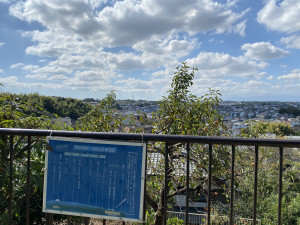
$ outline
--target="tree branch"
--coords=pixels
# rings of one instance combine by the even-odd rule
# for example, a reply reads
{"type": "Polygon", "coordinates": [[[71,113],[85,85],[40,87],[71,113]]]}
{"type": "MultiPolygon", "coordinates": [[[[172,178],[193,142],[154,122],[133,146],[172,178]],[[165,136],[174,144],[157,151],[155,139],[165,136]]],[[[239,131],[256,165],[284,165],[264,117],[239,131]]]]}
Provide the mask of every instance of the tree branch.
{"type": "MultiPolygon", "coordinates": [[[[168,199],[174,197],[175,195],[179,195],[187,190],[187,187],[182,187],[184,188],[179,189],[172,193],[167,196],[168,199]]],[[[194,188],[189,188],[189,191],[194,191],[201,188],[202,186],[205,182],[205,181],[204,179],[201,183],[194,188]]]]}
{"type": "Polygon", "coordinates": [[[146,200],[150,205],[153,209],[155,211],[159,210],[158,209],[158,204],[149,196],[147,192],[146,191],[145,196],[146,200]]]}

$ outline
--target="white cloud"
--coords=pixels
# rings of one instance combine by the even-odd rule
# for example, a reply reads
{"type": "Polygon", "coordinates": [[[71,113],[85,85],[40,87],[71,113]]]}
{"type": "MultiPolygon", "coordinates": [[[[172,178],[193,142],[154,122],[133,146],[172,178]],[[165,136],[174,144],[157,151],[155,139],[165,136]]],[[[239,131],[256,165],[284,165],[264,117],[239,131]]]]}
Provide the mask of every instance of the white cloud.
{"type": "Polygon", "coordinates": [[[103,71],[99,70],[97,71],[77,71],[73,77],[61,77],[63,76],[57,77],[51,77],[50,80],[62,81],[61,82],[61,83],[65,89],[73,90],[77,90],[96,91],[103,90],[107,91],[114,90],[111,85],[111,80],[114,76],[114,74],[109,72],[110,71],[103,71]]]}
{"type": "Polygon", "coordinates": [[[92,8],[86,1],[76,0],[64,1],[58,0],[46,1],[32,0],[28,0],[23,2],[19,2],[14,5],[10,6],[10,13],[15,16],[22,20],[25,20],[29,22],[36,21],[40,23],[51,30],[51,29],[62,32],[68,32],[84,36],[88,36],[100,29],[101,29],[101,25],[95,20],[93,13],[92,8]]]}
{"type": "Polygon", "coordinates": [[[0,69],[0,73],[2,73],[4,71],[0,69]]]}
{"type": "Polygon", "coordinates": [[[284,32],[291,33],[295,32],[300,31],[300,1],[298,0],[283,0],[277,3],[277,0],[267,0],[265,5],[257,15],[257,21],[260,23],[265,25],[270,29],[284,32]]]}
{"type": "MultiPolygon", "coordinates": [[[[120,1],[92,0],[56,0],[51,1],[27,0],[12,5],[9,13],[25,21],[36,21],[44,26],[44,30],[23,32],[24,37],[31,38],[34,44],[26,48],[26,54],[49,58],[40,65],[15,64],[10,67],[24,69],[28,81],[15,80],[16,84],[25,87],[49,88],[67,90],[102,91],[116,90],[128,95],[129,91],[137,94],[146,93],[151,95],[150,99],[159,99],[168,89],[176,66],[192,52],[200,49],[201,44],[196,38],[196,34],[235,33],[245,37],[247,22],[242,16],[247,12],[237,13],[236,0],[231,1],[193,0],[143,0],[139,1],[129,0],[120,1]]],[[[256,49],[254,45],[248,47],[246,56],[234,57],[224,53],[202,52],[195,57],[187,60],[189,66],[198,68],[194,87],[197,93],[201,90],[206,93],[209,87],[218,87],[228,93],[232,92],[232,87],[241,87],[245,82],[244,88],[263,84],[262,78],[267,75],[262,71],[269,65],[265,62],[256,60],[262,60],[267,57],[272,58],[285,55],[287,52],[270,44],[265,44],[266,50],[256,57],[251,53],[256,49]],[[231,81],[237,76],[241,82],[231,81]],[[274,48],[276,53],[271,54],[274,48]]],[[[210,35],[220,43],[222,37],[210,35]]]]}
{"type": "Polygon", "coordinates": [[[279,66],[284,69],[288,67],[286,64],[282,64],[282,65],[279,66]]]}
{"type": "Polygon", "coordinates": [[[245,20],[239,23],[234,27],[233,26],[233,30],[236,34],[237,32],[240,36],[244,37],[246,36],[245,32],[246,28],[246,24],[247,20],[245,20]]]}
{"type": "Polygon", "coordinates": [[[227,54],[222,53],[202,52],[196,57],[187,60],[188,65],[198,68],[200,75],[209,78],[215,77],[213,78],[220,77],[228,76],[243,77],[261,77],[259,71],[265,68],[268,64],[264,62],[259,62],[252,61],[244,57],[233,57],[227,54]]]}
{"type": "Polygon", "coordinates": [[[294,69],[290,74],[284,75],[278,77],[279,80],[291,80],[300,81],[300,69],[294,69]]]}
{"type": "Polygon", "coordinates": [[[18,85],[18,78],[15,76],[10,76],[8,77],[0,78],[0,83],[4,85],[5,86],[13,86],[15,83],[17,87],[18,85]]]}
{"type": "Polygon", "coordinates": [[[27,37],[31,37],[33,42],[38,42],[38,44],[33,46],[26,47],[26,53],[29,54],[36,55],[44,57],[56,57],[62,54],[86,54],[92,51],[96,51],[101,50],[99,43],[99,41],[95,40],[87,40],[81,39],[75,36],[71,32],[71,34],[57,32],[53,30],[39,31],[36,30],[31,32],[23,32],[23,36],[27,37]]]}
{"type": "Polygon", "coordinates": [[[137,92],[139,91],[146,90],[151,91],[152,87],[156,84],[159,85],[159,81],[157,80],[153,80],[147,81],[149,80],[143,80],[134,78],[130,78],[126,80],[119,80],[114,83],[116,84],[125,85],[126,89],[128,88],[133,89],[137,92]]]}
{"type": "Polygon", "coordinates": [[[249,44],[251,43],[244,44],[241,48],[246,51],[245,56],[251,59],[260,60],[266,60],[283,57],[288,55],[290,53],[289,52],[280,48],[276,47],[270,43],[268,42],[255,42],[257,43],[249,44]]]}
{"type": "Polygon", "coordinates": [[[280,41],[285,44],[286,44],[287,48],[291,48],[300,49],[300,35],[293,35],[288,37],[282,38],[281,39],[280,41]]]}
{"type": "Polygon", "coordinates": [[[96,9],[102,5],[108,2],[108,0],[88,0],[88,1],[94,10],[95,9],[96,9]]]}
{"type": "Polygon", "coordinates": [[[68,77],[63,75],[54,75],[50,77],[49,76],[48,80],[53,81],[54,81],[68,80],[68,77]]]}
{"type": "Polygon", "coordinates": [[[217,3],[210,0],[196,1],[167,0],[163,1],[157,0],[146,0],[138,2],[134,2],[133,0],[118,1],[113,7],[107,7],[99,13],[99,20],[104,27],[104,33],[100,33],[108,43],[115,45],[128,45],[145,39],[153,35],[163,35],[174,30],[181,31],[185,30],[191,33],[196,33],[206,31],[214,31],[217,33],[231,32],[233,26],[241,17],[241,15],[234,12],[221,3],[217,3]]]}
{"type": "Polygon", "coordinates": [[[127,94],[129,89],[131,94],[135,94],[143,98],[148,99],[157,99],[155,100],[161,99],[162,96],[166,96],[166,92],[169,88],[169,83],[171,79],[163,78],[158,78],[156,77],[155,79],[147,80],[138,79],[134,78],[131,78],[119,80],[114,83],[114,86],[118,88],[118,93],[127,94]]]}
{"type": "Polygon", "coordinates": [[[25,66],[23,63],[17,63],[10,66],[11,69],[22,68],[25,66]]]}
{"type": "Polygon", "coordinates": [[[56,59],[58,60],[55,60],[49,63],[50,66],[60,67],[72,69],[94,69],[98,68],[109,69],[107,62],[109,54],[104,52],[103,52],[91,51],[93,52],[84,55],[78,54],[79,55],[73,54],[63,54],[56,59]]]}
{"type": "Polygon", "coordinates": [[[115,69],[120,70],[132,70],[141,69],[154,68],[159,65],[156,64],[158,63],[160,64],[161,62],[157,60],[157,61],[158,62],[153,64],[154,59],[151,64],[148,64],[147,61],[149,61],[145,58],[144,58],[141,56],[136,55],[132,53],[125,53],[121,54],[111,55],[109,61],[110,65],[115,69]]]}
{"type": "Polygon", "coordinates": [[[47,79],[47,75],[41,75],[38,74],[34,75],[26,75],[25,78],[30,79],[43,80],[47,79]]]}
{"type": "Polygon", "coordinates": [[[57,89],[64,89],[64,85],[60,84],[51,83],[33,82],[29,82],[20,81],[18,77],[14,76],[10,76],[8,77],[0,78],[0,83],[2,83],[6,88],[10,88],[13,90],[18,87],[18,88],[33,89],[42,89],[46,88],[54,90],[57,89]]]}
{"type": "MultiPolygon", "coordinates": [[[[276,99],[276,97],[290,102],[291,98],[296,99],[299,95],[299,90],[300,84],[292,84],[288,83],[284,84],[280,81],[260,80],[255,80],[241,81],[220,79],[216,82],[211,83],[215,89],[220,89],[223,99],[230,99],[232,100],[237,98],[237,95],[241,99],[252,101],[257,101],[258,99],[262,101],[266,100],[267,101],[276,99]]],[[[206,87],[204,85],[202,93],[207,93],[208,87],[211,87],[209,82],[206,87]]]]}
{"type": "Polygon", "coordinates": [[[187,55],[194,49],[199,47],[200,45],[196,39],[190,39],[186,38],[180,40],[176,34],[171,34],[163,38],[155,36],[154,36],[150,38],[136,43],[132,46],[135,50],[139,51],[153,54],[158,55],[166,55],[178,57],[182,57],[187,55]]]}
{"type": "Polygon", "coordinates": [[[28,71],[33,72],[39,69],[39,66],[38,65],[34,65],[28,64],[29,65],[25,65],[23,66],[23,70],[24,70],[28,71]]]}
{"type": "Polygon", "coordinates": [[[1,42],[0,43],[0,47],[5,45],[5,43],[1,42]]]}
{"type": "Polygon", "coordinates": [[[63,67],[49,66],[45,66],[43,67],[39,67],[34,69],[33,72],[37,74],[68,74],[72,72],[72,70],[66,67],[65,68],[63,67]]]}
{"type": "MultiPolygon", "coordinates": [[[[190,0],[186,1],[176,0],[167,0],[163,1],[157,0],[145,0],[139,1],[131,0],[117,1],[111,6],[107,6],[100,10],[97,8],[102,2],[95,3],[95,1],[72,0],[68,1],[54,0],[50,1],[28,0],[23,2],[18,2],[10,7],[10,13],[20,19],[28,21],[37,21],[46,27],[48,31],[57,33],[67,34],[66,33],[87,39],[98,39],[103,43],[120,46],[130,45],[143,40],[154,35],[164,35],[174,30],[181,31],[187,31],[191,33],[196,33],[206,31],[213,31],[217,33],[231,32],[236,23],[243,17],[243,13],[237,13],[230,9],[228,5],[215,2],[211,0],[196,1],[190,0]]],[[[27,49],[30,52],[37,49],[27,49]]]]}

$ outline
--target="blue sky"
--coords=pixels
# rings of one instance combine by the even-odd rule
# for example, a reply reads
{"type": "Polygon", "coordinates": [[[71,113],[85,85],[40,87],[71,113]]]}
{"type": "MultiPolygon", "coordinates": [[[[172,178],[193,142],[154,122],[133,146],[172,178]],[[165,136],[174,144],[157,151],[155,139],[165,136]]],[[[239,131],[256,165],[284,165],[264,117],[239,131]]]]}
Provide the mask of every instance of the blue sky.
{"type": "Polygon", "coordinates": [[[102,98],[112,90],[116,91],[118,99],[137,99],[158,100],[167,95],[175,68],[185,60],[189,66],[198,68],[191,91],[199,97],[207,93],[210,88],[219,89],[223,96],[223,100],[300,101],[300,0],[294,0],[217,0],[129,0],[119,1],[97,0],[0,0],[0,81],[4,86],[0,90],[16,93],[39,93],[43,95],[73,97],[82,99],[87,97],[102,98]]]}

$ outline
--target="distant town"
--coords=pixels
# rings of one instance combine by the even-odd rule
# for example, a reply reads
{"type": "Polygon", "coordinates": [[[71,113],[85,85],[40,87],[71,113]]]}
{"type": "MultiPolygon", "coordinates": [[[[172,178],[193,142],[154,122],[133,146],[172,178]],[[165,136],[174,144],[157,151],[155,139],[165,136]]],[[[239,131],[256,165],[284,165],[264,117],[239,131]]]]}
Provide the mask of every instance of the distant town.
{"type": "MultiPolygon", "coordinates": [[[[300,102],[263,102],[257,101],[253,102],[235,101],[222,101],[219,107],[219,110],[223,116],[226,123],[229,129],[232,129],[233,133],[238,134],[239,130],[245,127],[247,122],[251,120],[263,121],[282,122],[289,123],[292,127],[296,133],[300,133],[300,102]]],[[[140,112],[145,113],[149,117],[151,117],[152,113],[159,109],[159,101],[133,100],[116,100],[115,106],[119,113],[124,115],[137,114],[140,112]]],[[[93,105],[97,105],[100,100],[89,99],[85,99],[82,101],[88,102],[93,105]]]]}

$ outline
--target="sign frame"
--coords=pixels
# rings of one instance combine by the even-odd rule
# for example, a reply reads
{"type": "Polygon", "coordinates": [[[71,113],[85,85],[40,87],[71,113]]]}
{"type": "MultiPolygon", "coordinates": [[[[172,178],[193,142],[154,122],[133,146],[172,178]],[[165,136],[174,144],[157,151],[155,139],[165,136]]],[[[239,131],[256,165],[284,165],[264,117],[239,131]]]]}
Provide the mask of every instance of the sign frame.
{"type": "MultiPolygon", "coordinates": [[[[131,218],[119,216],[112,211],[107,212],[111,212],[111,215],[95,214],[83,212],[66,211],[58,209],[56,210],[47,208],[47,190],[48,180],[49,158],[49,151],[52,151],[52,149],[46,151],[45,158],[44,182],[43,199],[43,212],[48,213],[68,215],[89,217],[94,218],[99,218],[111,220],[115,220],[133,222],[143,222],[144,215],[144,211],[145,179],[146,173],[145,169],[146,159],[146,142],[137,142],[115,141],[99,139],[79,138],[60,137],[48,136],[47,135],[46,140],[49,145],[50,140],[57,141],[77,143],[86,144],[107,145],[118,146],[127,146],[142,147],[142,154],[141,152],[142,160],[141,167],[137,168],[139,171],[141,168],[141,176],[139,179],[140,183],[136,185],[140,187],[139,205],[138,209],[139,211],[138,216],[140,218],[131,218]]],[[[90,156],[85,156],[88,154],[83,154],[85,158],[90,156]]]]}

